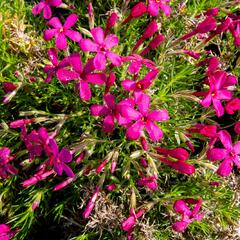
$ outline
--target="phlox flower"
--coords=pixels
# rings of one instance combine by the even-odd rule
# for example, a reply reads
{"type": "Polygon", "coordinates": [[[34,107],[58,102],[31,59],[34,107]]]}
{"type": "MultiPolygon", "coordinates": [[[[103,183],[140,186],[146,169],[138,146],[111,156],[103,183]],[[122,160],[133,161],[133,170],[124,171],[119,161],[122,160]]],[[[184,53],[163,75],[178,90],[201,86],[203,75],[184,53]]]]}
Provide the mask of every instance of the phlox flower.
{"type": "Polygon", "coordinates": [[[51,6],[56,7],[60,6],[62,4],[62,0],[41,0],[41,2],[36,5],[32,8],[32,12],[35,16],[39,14],[43,11],[43,17],[46,19],[48,19],[52,17],[52,13],[51,6]]]}
{"type": "Polygon", "coordinates": [[[141,179],[138,180],[137,183],[139,186],[144,186],[151,190],[156,190],[158,187],[157,182],[157,178],[155,176],[151,176],[147,177],[146,176],[142,176],[141,179]]]}
{"type": "Polygon", "coordinates": [[[234,114],[235,111],[240,110],[240,99],[238,98],[234,98],[225,105],[225,111],[229,114],[234,114]]]}
{"type": "Polygon", "coordinates": [[[201,221],[203,217],[203,214],[199,212],[201,208],[202,204],[202,200],[200,198],[199,200],[188,198],[190,199],[184,199],[176,200],[173,207],[175,211],[181,215],[181,221],[175,222],[172,226],[173,229],[178,232],[184,232],[190,223],[191,223],[195,220],[197,221],[201,221]],[[190,205],[194,205],[194,206],[191,210],[190,205]]]}
{"type": "MultiPolygon", "coordinates": [[[[158,74],[158,70],[154,69],[156,70],[152,70],[145,75],[141,80],[137,81],[135,81],[128,79],[123,80],[121,84],[123,88],[127,91],[132,91],[134,95],[136,101],[138,101],[138,98],[143,94],[144,90],[148,89],[152,84],[154,79],[156,78],[158,74]]],[[[136,70],[131,69],[134,71],[136,70]]],[[[136,65],[135,66],[136,68],[136,65]]]]}
{"type": "Polygon", "coordinates": [[[239,158],[240,152],[240,141],[239,141],[234,144],[232,142],[230,134],[225,130],[221,130],[223,131],[218,132],[218,136],[224,148],[213,148],[209,150],[208,149],[207,155],[208,159],[212,161],[219,161],[223,160],[220,165],[217,171],[217,173],[221,176],[229,176],[231,172],[233,167],[233,162],[239,169],[240,167],[240,162],[239,158]]]}
{"type": "Polygon", "coordinates": [[[15,231],[11,231],[11,229],[8,225],[4,224],[0,224],[0,240],[10,240],[16,233],[16,229],[15,231]]]}
{"type": "Polygon", "coordinates": [[[207,92],[203,92],[201,93],[204,98],[200,103],[203,107],[208,108],[211,104],[212,103],[215,110],[217,116],[220,117],[224,114],[224,108],[222,105],[221,101],[230,101],[233,95],[232,92],[228,89],[237,83],[237,79],[233,76],[229,75],[227,75],[227,73],[223,71],[215,71],[209,78],[209,89],[207,92]]]}
{"type": "Polygon", "coordinates": [[[128,72],[133,75],[134,75],[138,74],[141,69],[143,65],[147,67],[147,68],[151,70],[155,70],[156,68],[156,64],[152,61],[148,59],[146,59],[141,56],[137,54],[132,54],[132,55],[124,57],[122,57],[122,60],[123,62],[130,61],[130,63],[128,67],[128,72]]]}
{"type": "Polygon", "coordinates": [[[53,168],[56,173],[61,176],[63,172],[64,171],[67,175],[67,176],[72,178],[75,176],[72,170],[66,163],[68,163],[72,161],[72,155],[70,151],[68,149],[64,148],[59,152],[59,149],[57,144],[55,140],[54,139],[50,139],[48,144],[52,154],[51,155],[49,159],[49,162],[53,164],[53,168]]]}
{"type": "Polygon", "coordinates": [[[96,27],[91,30],[91,34],[94,40],[95,41],[93,41],[89,39],[82,39],[79,43],[80,47],[83,51],[96,52],[96,54],[94,58],[93,63],[96,69],[100,70],[104,70],[106,67],[106,58],[108,58],[114,66],[120,66],[122,62],[121,57],[115,53],[109,50],[113,47],[117,45],[119,40],[117,36],[113,34],[109,34],[105,38],[103,29],[100,27],[96,27]]]}
{"type": "Polygon", "coordinates": [[[127,232],[131,232],[133,230],[135,223],[136,225],[137,219],[138,218],[140,218],[145,212],[145,210],[141,210],[136,213],[135,213],[134,209],[131,209],[130,212],[130,216],[126,219],[122,221],[121,226],[122,230],[127,232]]]}
{"type": "Polygon", "coordinates": [[[91,113],[94,116],[100,116],[104,117],[103,124],[103,131],[106,132],[112,132],[114,129],[115,123],[115,119],[121,125],[126,125],[130,123],[132,121],[128,119],[123,117],[122,117],[118,110],[122,107],[129,106],[133,107],[135,103],[132,99],[125,99],[118,103],[118,105],[115,101],[115,97],[111,94],[109,93],[103,96],[103,98],[105,103],[104,105],[96,104],[95,104],[90,107],[91,113]]]}
{"type": "Polygon", "coordinates": [[[90,86],[89,88],[89,83],[95,84],[102,85],[106,82],[106,74],[104,73],[92,73],[95,69],[92,58],[91,57],[83,68],[80,55],[79,53],[72,53],[68,58],[68,63],[72,66],[72,70],[64,68],[61,68],[58,72],[58,77],[61,82],[65,84],[69,82],[71,80],[76,80],[77,82],[76,88],[78,89],[80,98],[85,101],[89,101],[91,97],[92,96],[90,86]]]}
{"type": "Polygon", "coordinates": [[[167,17],[170,16],[171,12],[171,8],[166,4],[171,0],[148,0],[148,10],[147,8],[148,13],[152,16],[157,16],[159,12],[159,9],[161,9],[167,17]]]}
{"type": "Polygon", "coordinates": [[[59,70],[70,65],[68,61],[68,58],[64,58],[63,60],[59,62],[58,57],[57,50],[54,48],[52,48],[48,50],[48,55],[51,62],[51,64],[46,64],[43,70],[46,74],[47,72],[47,78],[45,80],[46,83],[49,83],[54,75],[56,75],[59,80],[59,70]]]}
{"type": "Polygon", "coordinates": [[[123,106],[120,111],[123,117],[136,122],[128,126],[126,133],[127,138],[131,140],[135,140],[139,139],[142,133],[143,129],[146,129],[147,133],[148,133],[151,140],[155,142],[159,140],[163,137],[163,132],[155,122],[160,122],[168,120],[169,118],[167,110],[158,110],[150,111],[150,98],[148,95],[142,94],[139,98],[137,102],[138,107],[139,111],[135,110],[133,107],[129,106],[123,106]]]}
{"type": "Polygon", "coordinates": [[[79,32],[69,29],[74,26],[78,19],[78,17],[76,14],[72,14],[68,16],[63,26],[58,17],[53,17],[48,23],[49,26],[53,27],[53,28],[45,30],[44,33],[44,39],[47,41],[51,40],[54,36],[56,39],[56,47],[61,50],[63,50],[67,48],[68,46],[66,36],[72,40],[76,42],[79,42],[82,38],[81,34],[79,32]]]}
{"type": "Polygon", "coordinates": [[[0,147],[0,178],[7,178],[9,174],[16,175],[18,171],[17,170],[14,166],[13,166],[8,163],[14,159],[14,157],[10,155],[10,149],[6,147],[2,147],[1,149],[0,147]]]}

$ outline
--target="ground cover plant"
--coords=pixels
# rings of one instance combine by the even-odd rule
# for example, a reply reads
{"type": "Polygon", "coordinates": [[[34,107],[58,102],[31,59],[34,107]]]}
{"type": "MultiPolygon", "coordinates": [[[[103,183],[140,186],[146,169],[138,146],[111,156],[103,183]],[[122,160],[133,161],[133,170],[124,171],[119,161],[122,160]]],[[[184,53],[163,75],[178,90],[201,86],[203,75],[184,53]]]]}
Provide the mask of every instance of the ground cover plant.
{"type": "Polygon", "coordinates": [[[0,5],[0,60],[1,97],[0,114],[0,240],[17,239],[69,239],[73,240],[98,239],[240,239],[240,201],[239,188],[240,122],[239,117],[240,103],[238,81],[240,70],[240,3],[236,0],[223,1],[187,0],[183,1],[157,0],[137,1],[121,0],[89,1],[49,0],[33,1],[21,0],[11,1],[1,0],[0,5]]]}

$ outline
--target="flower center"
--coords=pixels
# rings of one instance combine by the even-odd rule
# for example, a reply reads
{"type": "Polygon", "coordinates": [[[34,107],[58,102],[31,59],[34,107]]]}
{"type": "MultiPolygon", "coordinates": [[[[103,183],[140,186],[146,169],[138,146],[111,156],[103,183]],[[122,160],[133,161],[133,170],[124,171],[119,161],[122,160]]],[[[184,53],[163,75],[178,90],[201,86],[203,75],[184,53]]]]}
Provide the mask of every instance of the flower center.
{"type": "Polygon", "coordinates": [[[214,93],[212,93],[211,96],[213,97],[217,94],[214,93]]]}
{"type": "Polygon", "coordinates": [[[155,0],[156,3],[160,3],[162,1],[160,0],[155,0]]]}
{"type": "Polygon", "coordinates": [[[142,85],[139,83],[136,85],[138,89],[142,89],[142,85]]]}
{"type": "Polygon", "coordinates": [[[64,28],[62,28],[64,27],[60,28],[59,32],[61,33],[64,32],[64,28]]]}

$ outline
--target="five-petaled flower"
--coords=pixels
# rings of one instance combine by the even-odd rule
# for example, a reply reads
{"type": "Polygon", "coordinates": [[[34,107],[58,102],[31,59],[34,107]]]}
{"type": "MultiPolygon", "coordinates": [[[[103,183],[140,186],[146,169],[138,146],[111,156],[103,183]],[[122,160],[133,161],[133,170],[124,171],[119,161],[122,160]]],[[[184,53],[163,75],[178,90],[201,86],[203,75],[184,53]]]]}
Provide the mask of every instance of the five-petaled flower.
{"type": "Polygon", "coordinates": [[[217,173],[221,176],[229,176],[231,172],[233,167],[233,163],[235,163],[238,168],[240,168],[240,162],[239,158],[240,152],[240,141],[239,141],[234,144],[232,142],[230,134],[225,130],[221,130],[223,131],[218,132],[218,136],[222,144],[223,144],[224,148],[213,148],[208,151],[207,154],[208,159],[212,161],[218,161],[223,160],[220,165],[217,171],[217,173]]]}
{"type": "Polygon", "coordinates": [[[43,17],[46,19],[50,19],[52,17],[52,13],[51,6],[56,7],[60,6],[62,4],[62,0],[41,0],[41,2],[36,5],[32,8],[32,12],[35,16],[39,14],[43,11],[43,17]]]}
{"type": "Polygon", "coordinates": [[[200,199],[196,200],[198,199],[187,198],[189,199],[184,199],[176,200],[174,204],[174,209],[176,212],[181,214],[181,221],[175,222],[172,226],[173,229],[178,232],[184,232],[190,223],[191,223],[195,220],[197,221],[201,221],[203,217],[203,214],[199,212],[201,208],[202,204],[202,200],[200,199]],[[190,205],[194,205],[193,209],[190,209],[190,205]]]}
{"type": "Polygon", "coordinates": [[[63,26],[59,19],[60,18],[54,17],[48,22],[49,23],[47,24],[54,28],[50,29],[48,29],[44,31],[44,39],[47,41],[51,40],[55,35],[56,38],[56,47],[61,50],[63,50],[67,48],[68,46],[66,38],[66,36],[72,40],[76,42],[79,42],[82,38],[81,34],[79,32],[69,29],[74,26],[78,19],[78,17],[76,14],[72,14],[68,16],[63,26]]]}
{"type": "Polygon", "coordinates": [[[96,27],[91,30],[91,34],[94,40],[95,41],[93,41],[89,39],[82,39],[79,43],[80,46],[83,51],[96,52],[96,54],[94,58],[93,63],[96,69],[100,70],[104,70],[106,67],[106,58],[108,58],[114,66],[120,66],[122,62],[121,57],[117,54],[109,50],[113,47],[117,45],[119,40],[117,36],[113,34],[109,34],[105,38],[103,29],[100,27],[96,27]]]}
{"type": "Polygon", "coordinates": [[[17,169],[13,166],[8,163],[14,159],[14,157],[10,155],[10,149],[6,147],[2,147],[0,150],[0,178],[7,178],[9,173],[14,175],[18,173],[17,169]]]}
{"type": "Polygon", "coordinates": [[[150,111],[150,98],[147,94],[142,94],[138,99],[137,103],[139,111],[135,110],[133,107],[129,106],[125,106],[121,107],[120,111],[123,117],[135,121],[133,124],[128,127],[126,134],[127,138],[131,140],[135,140],[139,139],[142,133],[142,130],[145,128],[149,135],[152,141],[156,142],[156,141],[160,140],[163,136],[163,132],[159,127],[158,125],[154,123],[155,121],[160,122],[168,120],[169,118],[167,110],[158,110],[150,111]]]}

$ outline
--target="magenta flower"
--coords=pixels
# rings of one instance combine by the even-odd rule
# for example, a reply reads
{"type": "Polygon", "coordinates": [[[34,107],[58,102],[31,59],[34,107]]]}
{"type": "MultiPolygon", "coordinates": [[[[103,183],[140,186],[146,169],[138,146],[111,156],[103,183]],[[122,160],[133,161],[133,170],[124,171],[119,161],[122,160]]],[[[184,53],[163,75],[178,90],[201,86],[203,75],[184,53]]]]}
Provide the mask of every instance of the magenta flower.
{"type": "Polygon", "coordinates": [[[137,218],[141,217],[145,212],[145,210],[141,210],[136,213],[135,213],[133,209],[130,210],[130,215],[126,220],[122,221],[121,226],[122,230],[127,232],[131,232],[133,230],[135,223],[136,225],[137,219],[137,218]]]}
{"type": "Polygon", "coordinates": [[[147,67],[148,69],[152,70],[156,70],[156,64],[152,61],[148,59],[145,59],[141,56],[137,54],[133,54],[131,55],[126,57],[122,57],[122,61],[124,62],[129,61],[131,62],[128,68],[129,73],[133,75],[137,75],[141,69],[143,65],[147,67]]]}
{"type": "Polygon", "coordinates": [[[67,81],[73,80],[77,80],[77,84],[76,86],[79,91],[80,98],[85,101],[89,101],[91,97],[92,96],[90,86],[89,88],[89,83],[95,84],[102,85],[106,82],[106,77],[105,73],[92,73],[95,69],[93,65],[93,58],[89,59],[85,66],[83,68],[80,56],[80,54],[76,53],[72,53],[68,58],[68,61],[71,66],[73,70],[69,70],[64,68],[61,68],[58,72],[58,77],[61,82],[65,84],[69,82],[67,81]]]}
{"type": "MultiPolygon", "coordinates": [[[[128,80],[130,79],[123,80],[121,84],[123,88],[127,91],[133,91],[134,96],[136,101],[138,101],[138,98],[142,95],[144,90],[148,89],[151,84],[152,84],[154,79],[156,78],[158,74],[158,70],[154,69],[156,70],[152,70],[146,74],[144,78],[138,81],[128,80]]],[[[132,70],[134,71],[133,68],[132,70]]],[[[135,66],[136,68],[136,65],[135,66]]]]}
{"type": "Polygon", "coordinates": [[[228,90],[229,87],[234,85],[237,83],[237,79],[227,76],[226,72],[222,71],[217,71],[209,77],[209,87],[210,87],[208,92],[203,92],[202,94],[205,98],[200,102],[203,107],[208,108],[211,104],[212,103],[215,110],[217,116],[219,117],[223,115],[224,113],[224,109],[221,102],[223,100],[227,101],[231,100],[232,96],[232,92],[228,90]]]}
{"type": "Polygon", "coordinates": [[[13,166],[8,163],[14,159],[14,157],[10,155],[10,149],[6,147],[2,147],[1,149],[0,147],[0,178],[7,178],[9,174],[16,175],[18,171],[17,170],[14,166],[13,166]]]}
{"type": "Polygon", "coordinates": [[[234,129],[235,133],[240,134],[240,121],[239,121],[235,124],[234,129]]]}
{"type": "Polygon", "coordinates": [[[110,16],[108,18],[106,24],[105,36],[108,34],[111,29],[115,26],[117,22],[119,17],[118,16],[117,12],[112,12],[110,16]]]}
{"type": "Polygon", "coordinates": [[[197,200],[189,198],[190,199],[186,199],[176,200],[174,204],[174,209],[176,212],[181,214],[181,221],[179,221],[173,224],[172,226],[173,230],[177,231],[178,232],[184,232],[190,223],[191,223],[195,220],[197,221],[201,221],[203,217],[203,214],[199,212],[201,208],[202,204],[202,200],[201,199],[197,200]],[[193,209],[191,210],[189,206],[191,205],[194,205],[193,209]]]}
{"type": "Polygon", "coordinates": [[[60,6],[62,4],[62,0],[41,0],[41,2],[36,5],[32,8],[32,12],[35,16],[39,14],[43,11],[43,17],[46,19],[48,19],[52,17],[52,15],[51,6],[56,7],[60,6]]]}
{"type": "Polygon", "coordinates": [[[235,47],[236,46],[240,46],[240,20],[236,20],[235,25],[233,22],[232,26],[231,24],[229,28],[233,36],[234,40],[235,47]]]}
{"type": "Polygon", "coordinates": [[[180,172],[184,174],[186,174],[190,175],[195,173],[195,167],[192,165],[186,162],[186,161],[189,157],[189,154],[185,149],[181,148],[169,149],[165,148],[155,147],[155,149],[159,155],[162,155],[162,157],[157,158],[162,162],[166,164],[180,172]]]}
{"type": "Polygon", "coordinates": [[[141,179],[138,180],[137,183],[139,186],[144,186],[150,189],[150,190],[154,190],[158,189],[157,180],[155,176],[150,176],[148,177],[142,176],[141,179]]]}
{"type": "Polygon", "coordinates": [[[218,134],[220,140],[224,147],[225,148],[213,148],[209,150],[208,149],[207,155],[208,159],[212,161],[218,161],[223,160],[220,165],[217,171],[217,173],[221,176],[229,176],[231,172],[233,167],[233,163],[235,163],[238,168],[240,168],[240,162],[239,158],[240,152],[240,141],[237,142],[233,145],[230,134],[225,130],[221,130],[218,134]]]}
{"type": "Polygon", "coordinates": [[[55,35],[56,41],[56,47],[61,50],[62,50],[66,49],[68,45],[67,43],[66,36],[72,40],[76,42],[79,42],[82,38],[81,34],[79,32],[69,29],[74,26],[78,19],[78,17],[76,14],[72,14],[68,16],[63,26],[59,19],[60,18],[54,17],[48,22],[49,23],[47,24],[54,28],[50,29],[48,29],[44,31],[44,39],[47,41],[51,40],[55,35]]]}
{"type": "Polygon", "coordinates": [[[98,186],[95,191],[93,195],[89,201],[83,213],[83,218],[88,218],[90,215],[93,209],[98,196],[100,192],[100,187],[98,186]]]}
{"type": "Polygon", "coordinates": [[[52,154],[49,160],[52,164],[53,162],[53,168],[56,173],[61,176],[64,170],[67,175],[67,176],[72,178],[75,176],[72,170],[66,163],[68,163],[72,161],[72,155],[70,151],[68,149],[64,148],[59,152],[59,149],[57,144],[55,140],[50,138],[49,143],[49,147],[51,150],[52,154]]]}
{"type": "Polygon", "coordinates": [[[89,39],[82,39],[79,43],[80,46],[83,51],[96,52],[96,54],[94,58],[93,63],[96,69],[100,70],[104,70],[106,67],[106,58],[108,58],[114,66],[120,66],[122,61],[121,62],[121,57],[115,53],[113,53],[110,49],[118,44],[118,38],[116,35],[112,34],[109,35],[105,38],[103,29],[101,27],[97,27],[93,29],[92,28],[91,33],[94,40],[95,41],[93,41],[89,39]]]}
{"type": "Polygon", "coordinates": [[[240,99],[238,98],[234,98],[225,105],[225,111],[229,114],[234,114],[235,111],[240,110],[240,99]]]}
{"type": "Polygon", "coordinates": [[[5,224],[0,224],[0,240],[10,240],[16,233],[16,229],[15,231],[11,231],[11,228],[5,224]]]}
{"type": "Polygon", "coordinates": [[[148,13],[152,16],[157,16],[159,12],[159,7],[162,10],[167,17],[170,16],[171,12],[171,8],[166,4],[171,0],[148,0],[149,4],[148,2],[148,10],[147,8],[148,13]]]}
{"type": "Polygon", "coordinates": [[[129,106],[124,106],[120,109],[122,116],[130,120],[134,120],[136,122],[134,123],[128,127],[126,134],[127,138],[131,140],[135,140],[139,139],[144,128],[145,128],[149,135],[151,139],[151,140],[155,142],[159,140],[163,137],[163,133],[161,129],[159,128],[157,124],[154,123],[155,121],[160,122],[168,120],[169,118],[167,110],[159,110],[151,111],[149,110],[150,106],[150,98],[148,95],[142,94],[139,98],[137,102],[138,107],[139,111],[135,110],[133,107],[129,106]]]}
{"type": "Polygon", "coordinates": [[[92,105],[90,109],[93,116],[100,116],[104,117],[103,124],[103,131],[106,132],[112,132],[114,129],[115,123],[115,119],[117,120],[120,125],[124,125],[128,124],[132,121],[130,120],[125,118],[120,115],[119,110],[122,106],[134,106],[134,101],[130,99],[126,99],[122,101],[117,104],[115,102],[115,97],[111,94],[107,94],[103,97],[106,104],[104,105],[96,104],[92,105]]]}
{"type": "Polygon", "coordinates": [[[46,74],[47,72],[47,78],[45,80],[46,83],[49,83],[54,75],[56,75],[59,80],[59,70],[70,65],[68,61],[68,58],[64,58],[61,62],[58,61],[58,57],[57,52],[55,48],[52,48],[48,50],[48,55],[50,60],[52,64],[46,64],[43,70],[46,74]]]}

